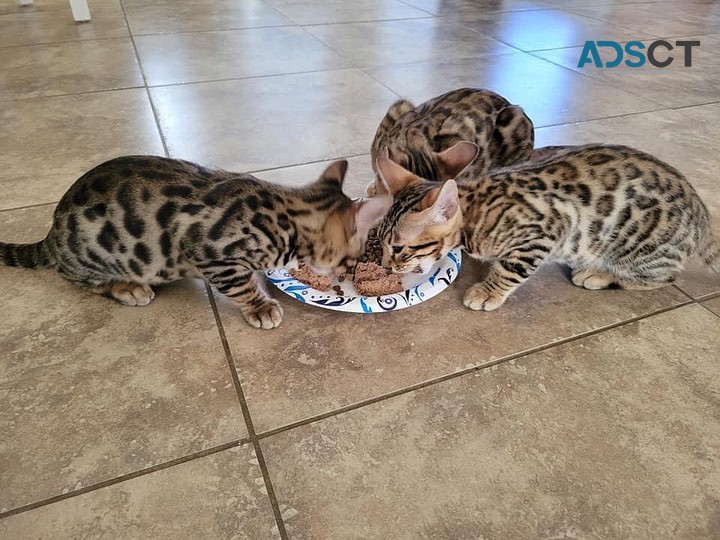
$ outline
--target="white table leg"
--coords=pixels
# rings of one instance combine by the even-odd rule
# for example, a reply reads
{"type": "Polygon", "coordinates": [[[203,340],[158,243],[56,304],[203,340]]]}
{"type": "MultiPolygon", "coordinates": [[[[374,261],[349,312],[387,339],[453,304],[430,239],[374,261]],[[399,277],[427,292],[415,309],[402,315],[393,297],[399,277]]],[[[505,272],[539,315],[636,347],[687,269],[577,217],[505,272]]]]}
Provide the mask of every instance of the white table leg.
{"type": "Polygon", "coordinates": [[[74,20],[78,22],[87,21],[91,19],[88,5],[87,0],[70,0],[70,4],[73,15],[74,20]]]}
{"type": "Polygon", "coordinates": [[[33,4],[33,0],[18,0],[18,4],[22,6],[31,5],[33,4]]]}

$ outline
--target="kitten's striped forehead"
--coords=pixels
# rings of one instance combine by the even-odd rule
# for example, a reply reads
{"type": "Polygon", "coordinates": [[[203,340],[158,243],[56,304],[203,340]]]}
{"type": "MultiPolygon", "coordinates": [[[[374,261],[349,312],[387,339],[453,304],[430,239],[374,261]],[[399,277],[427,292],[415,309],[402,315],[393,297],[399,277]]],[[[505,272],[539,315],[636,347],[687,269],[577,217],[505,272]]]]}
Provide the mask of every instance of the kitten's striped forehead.
{"type": "Polygon", "coordinates": [[[420,204],[429,191],[438,184],[422,180],[412,185],[407,187],[394,196],[393,204],[381,223],[378,227],[378,236],[382,239],[386,238],[398,225],[400,221],[406,214],[421,211],[420,204]]]}

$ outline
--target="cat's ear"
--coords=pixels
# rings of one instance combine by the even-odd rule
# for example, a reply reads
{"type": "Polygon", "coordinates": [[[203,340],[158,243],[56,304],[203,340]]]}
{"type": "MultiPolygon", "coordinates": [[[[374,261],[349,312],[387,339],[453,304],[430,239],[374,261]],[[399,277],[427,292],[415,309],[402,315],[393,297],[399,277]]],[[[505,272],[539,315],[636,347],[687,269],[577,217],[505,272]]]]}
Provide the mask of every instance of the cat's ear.
{"type": "Polygon", "coordinates": [[[464,141],[460,141],[442,152],[434,154],[443,180],[452,179],[456,177],[475,160],[479,152],[478,146],[472,142],[464,141]]]}
{"type": "Polygon", "coordinates": [[[444,182],[442,186],[434,189],[427,197],[430,198],[435,197],[434,201],[428,209],[424,211],[428,224],[435,225],[445,223],[455,216],[459,208],[459,197],[457,185],[455,181],[451,179],[444,182]]]}
{"type": "Polygon", "coordinates": [[[376,167],[380,178],[384,186],[389,193],[393,195],[398,193],[408,186],[418,181],[418,178],[409,171],[400,165],[396,163],[390,158],[389,150],[386,146],[381,152],[377,160],[376,167]]]}
{"type": "Polygon", "coordinates": [[[388,195],[382,195],[357,201],[353,203],[352,214],[352,220],[353,224],[350,234],[357,234],[365,238],[369,230],[383,218],[390,208],[392,204],[392,198],[388,195]]]}
{"type": "Polygon", "coordinates": [[[327,167],[318,180],[317,183],[328,183],[336,185],[341,188],[348,168],[348,160],[339,160],[332,163],[327,167]]]}

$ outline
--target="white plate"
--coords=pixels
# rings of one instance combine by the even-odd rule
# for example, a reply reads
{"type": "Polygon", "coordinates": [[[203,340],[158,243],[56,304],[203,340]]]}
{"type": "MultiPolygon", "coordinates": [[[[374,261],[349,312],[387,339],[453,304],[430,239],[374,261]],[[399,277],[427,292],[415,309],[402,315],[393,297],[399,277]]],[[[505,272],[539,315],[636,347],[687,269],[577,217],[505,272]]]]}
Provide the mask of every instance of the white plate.
{"type": "Polygon", "coordinates": [[[350,280],[339,282],[335,279],[331,285],[339,285],[343,291],[342,297],[331,291],[319,291],[312,288],[291,276],[285,268],[266,271],[269,281],[286,294],[304,303],[327,309],[357,313],[379,313],[398,310],[419,304],[437,295],[449,286],[456,278],[461,266],[461,250],[457,247],[436,264],[427,275],[406,274],[402,281],[405,291],[382,296],[373,297],[359,296],[350,280]]]}

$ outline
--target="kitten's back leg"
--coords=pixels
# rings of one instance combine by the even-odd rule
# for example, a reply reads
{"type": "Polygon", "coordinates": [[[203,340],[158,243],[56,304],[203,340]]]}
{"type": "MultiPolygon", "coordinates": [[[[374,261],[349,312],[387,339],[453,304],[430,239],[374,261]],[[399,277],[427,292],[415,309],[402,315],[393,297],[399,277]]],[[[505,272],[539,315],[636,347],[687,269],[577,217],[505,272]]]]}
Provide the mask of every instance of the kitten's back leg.
{"type": "Polygon", "coordinates": [[[596,290],[605,289],[613,286],[617,286],[623,289],[636,291],[647,290],[652,290],[664,287],[673,283],[675,279],[674,276],[663,276],[650,278],[641,276],[633,277],[620,277],[609,273],[591,269],[578,269],[573,271],[572,276],[572,281],[574,285],[590,290],[596,290]]]}
{"type": "Polygon", "coordinates": [[[121,303],[128,306],[146,306],[154,299],[155,294],[151,287],[147,285],[135,283],[113,283],[107,287],[102,291],[97,291],[103,294],[108,294],[121,303]]]}
{"type": "Polygon", "coordinates": [[[572,270],[572,283],[577,286],[590,290],[598,290],[607,288],[618,283],[618,279],[613,274],[591,269],[581,269],[572,270]]]}
{"type": "Polygon", "coordinates": [[[63,268],[59,268],[60,275],[69,281],[83,288],[95,293],[113,298],[124,305],[131,306],[146,306],[155,298],[155,294],[152,288],[145,284],[131,282],[113,281],[106,281],[106,279],[95,279],[88,277],[79,277],[69,272],[63,268]]]}

